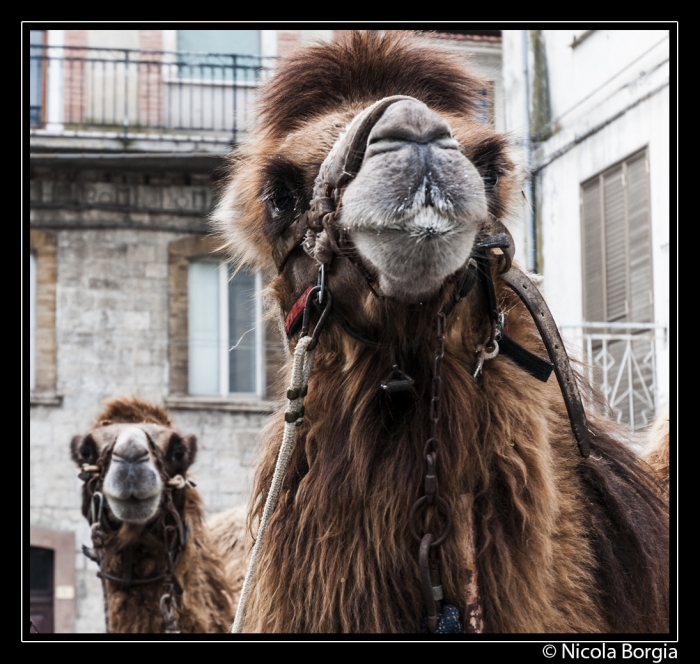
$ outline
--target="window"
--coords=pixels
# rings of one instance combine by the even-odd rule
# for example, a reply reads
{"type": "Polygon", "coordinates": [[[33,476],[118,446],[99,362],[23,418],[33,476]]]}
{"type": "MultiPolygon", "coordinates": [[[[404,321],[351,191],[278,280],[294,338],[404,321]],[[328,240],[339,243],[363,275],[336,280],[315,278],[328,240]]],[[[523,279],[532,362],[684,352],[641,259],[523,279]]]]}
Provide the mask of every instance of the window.
{"type": "Polygon", "coordinates": [[[479,90],[477,93],[480,97],[477,102],[479,109],[477,114],[477,118],[481,123],[493,125],[494,123],[494,83],[489,80],[487,88],[479,90]]]}
{"type": "Polygon", "coordinates": [[[193,395],[217,395],[240,394],[263,397],[265,388],[263,345],[264,341],[264,329],[262,319],[262,275],[242,271],[232,273],[225,262],[206,260],[192,260],[188,272],[188,379],[189,393],[193,395]]]}
{"type": "Polygon", "coordinates": [[[591,359],[599,369],[602,389],[618,418],[636,429],[646,424],[654,413],[655,365],[653,335],[653,281],[648,159],[647,151],[643,150],[581,185],[582,255],[583,277],[583,314],[586,322],[599,324],[585,330],[590,339],[591,359]]]}
{"type": "Polygon", "coordinates": [[[179,77],[185,79],[232,80],[235,71],[235,81],[256,81],[260,70],[261,39],[260,30],[177,30],[177,47],[179,51],[199,52],[196,54],[181,55],[178,64],[179,77]],[[211,54],[222,55],[230,55],[230,57],[217,57],[211,54]]]}
{"type": "Polygon", "coordinates": [[[43,48],[45,31],[41,30],[30,30],[30,87],[29,91],[30,99],[30,127],[42,126],[44,113],[43,103],[45,83],[45,65],[43,48]]]}
{"type": "Polygon", "coordinates": [[[615,166],[582,185],[581,206],[583,236],[584,316],[587,321],[614,321],[653,322],[651,233],[647,154],[645,150],[615,166]]]}
{"type": "Polygon", "coordinates": [[[267,400],[272,394],[276,399],[280,389],[279,369],[285,364],[286,347],[278,338],[278,330],[275,321],[263,319],[262,293],[263,276],[241,270],[234,274],[226,267],[218,240],[212,236],[189,236],[172,241],[169,245],[169,325],[168,374],[169,392],[166,402],[171,407],[192,408],[211,407],[240,412],[270,412],[275,405],[267,400]]]}
{"type": "Polygon", "coordinates": [[[57,365],[56,360],[56,325],[57,241],[54,233],[32,228],[30,232],[29,286],[30,304],[30,373],[31,404],[36,405],[60,405],[61,397],[56,394],[57,365]]]}
{"type": "MultiPolygon", "coordinates": [[[[75,633],[76,602],[75,583],[76,566],[75,561],[76,542],[74,531],[61,531],[30,525],[29,544],[29,602],[30,616],[40,633],[75,633]]],[[[27,609],[26,596],[23,596],[23,609],[27,609]]]]}
{"type": "Polygon", "coordinates": [[[30,390],[34,392],[36,382],[35,378],[36,368],[35,369],[36,357],[36,257],[32,251],[30,257],[29,294],[30,294],[29,303],[29,308],[30,328],[29,332],[30,342],[30,390]]]}

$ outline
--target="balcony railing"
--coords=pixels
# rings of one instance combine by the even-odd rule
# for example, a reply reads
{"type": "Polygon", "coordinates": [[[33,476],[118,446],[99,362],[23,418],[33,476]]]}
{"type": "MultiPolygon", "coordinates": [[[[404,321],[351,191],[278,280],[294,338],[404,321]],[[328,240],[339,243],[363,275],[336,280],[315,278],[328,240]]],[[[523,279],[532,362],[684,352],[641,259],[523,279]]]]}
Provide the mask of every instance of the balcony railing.
{"type": "Polygon", "coordinates": [[[206,136],[211,140],[235,143],[252,125],[254,118],[252,107],[259,84],[266,79],[274,68],[275,58],[245,55],[81,47],[31,46],[30,53],[30,125],[34,133],[100,132],[114,135],[124,140],[142,137],[178,140],[194,135],[206,136]]]}
{"type": "Polygon", "coordinates": [[[584,370],[589,380],[604,396],[618,421],[625,424],[632,430],[638,430],[651,422],[659,405],[659,391],[656,356],[666,346],[666,327],[650,323],[638,323],[620,322],[614,323],[586,322],[578,325],[562,325],[563,334],[583,351],[584,370]]]}

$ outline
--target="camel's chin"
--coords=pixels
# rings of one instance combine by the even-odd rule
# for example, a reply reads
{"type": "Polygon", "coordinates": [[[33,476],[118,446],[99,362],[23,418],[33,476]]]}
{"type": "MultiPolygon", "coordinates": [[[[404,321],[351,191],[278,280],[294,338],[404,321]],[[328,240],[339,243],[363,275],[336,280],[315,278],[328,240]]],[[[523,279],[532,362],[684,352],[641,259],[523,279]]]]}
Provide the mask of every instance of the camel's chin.
{"type": "Polygon", "coordinates": [[[351,237],[358,251],[373,268],[377,275],[380,288],[384,294],[407,303],[421,302],[434,296],[439,292],[446,278],[458,271],[466,262],[471,252],[476,233],[475,226],[463,224],[425,224],[410,223],[395,227],[384,228],[368,227],[353,229],[351,237]]]}
{"type": "Polygon", "coordinates": [[[157,514],[160,502],[160,494],[148,498],[142,499],[131,498],[123,499],[108,495],[106,497],[110,508],[115,517],[121,521],[136,524],[145,524],[157,514]]]}

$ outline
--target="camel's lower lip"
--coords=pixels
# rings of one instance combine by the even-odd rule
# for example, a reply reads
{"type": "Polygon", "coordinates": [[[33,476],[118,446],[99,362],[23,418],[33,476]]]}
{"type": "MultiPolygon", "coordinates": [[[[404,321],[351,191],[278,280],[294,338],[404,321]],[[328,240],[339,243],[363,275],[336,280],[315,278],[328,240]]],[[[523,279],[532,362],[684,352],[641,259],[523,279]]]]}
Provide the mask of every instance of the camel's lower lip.
{"type": "Polygon", "coordinates": [[[455,224],[446,220],[438,220],[437,223],[411,223],[400,226],[364,226],[351,229],[350,237],[361,255],[372,267],[372,271],[377,274],[380,286],[385,293],[408,302],[413,302],[430,297],[439,291],[446,278],[461,268],[466,262],[470,254],[476,234],[475,224],[455,224]]]}
{"type": "Polygon", "coordinates": [[[144,523],[154,516],[157,511],[159,503],[159,495],[144,498],[140,498],[133,496],[122,498],[106,495],[111,510],[118,519],[135,523],[144,523]]]}

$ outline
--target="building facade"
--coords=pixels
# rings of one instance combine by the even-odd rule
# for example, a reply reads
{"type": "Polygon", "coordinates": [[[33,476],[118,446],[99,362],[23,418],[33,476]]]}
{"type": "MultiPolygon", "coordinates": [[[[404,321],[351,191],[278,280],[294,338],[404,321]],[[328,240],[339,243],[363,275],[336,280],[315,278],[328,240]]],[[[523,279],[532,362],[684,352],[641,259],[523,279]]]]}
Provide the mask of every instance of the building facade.
{"type": "Polygon", "coordinates": [[[524,258],[529,268],[543,274],[543,291],[573,355],[585,361],[583,368],[604,394],[618,420],[636,430],[645,426],[669,396],[669,305],[670,115],[671,37],[669,29],[630,30],[557,30],[503,31],[504,88],[506,103],[506,128],[517,138],[530,176],[523,219],[524,258]]]}
{"type": "MultiPolygon", "coordinates": [[[[225,157],[255,121],[252,105],[258,87],[292,48],[317,39],[336,39],[339,30],[176,31],[172,30],[30,30],[24,46],[29,52],[29,201],[28,287],[30,322],[29,412],[31,617],[41,632],[102,632],[102,591],[95,564],[82,555],[81,546],[90,543],[90,530],[80,511],[81,483],[68,451],[72,436],[89,430],[105,399],[130,394],[167,406],[177,430],[198,436],[199,451],[192,472],[210,515],[245,502],[250,493],[257,436],[278,403],[287,379],[281,371],[286,355],[277,325],[263,319],[263,275],[241,272],[232,275],[206,221],[226,166],[225,157]]],[[[432,39],[461,50],[492,82],[484,94],[485,121],[503,122],[500,89],[500,36],[486,30],[474,35],[433,34],[432,39]]]]}

